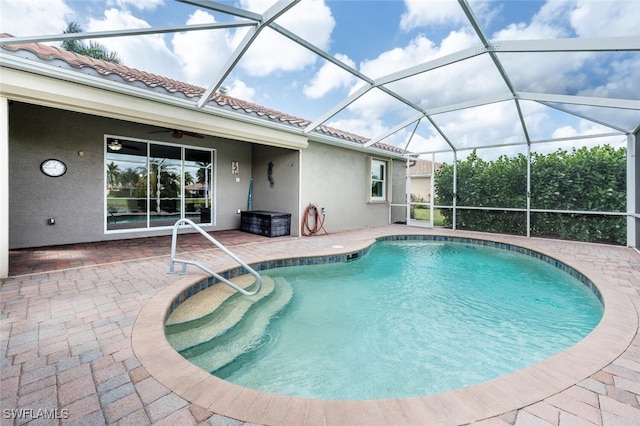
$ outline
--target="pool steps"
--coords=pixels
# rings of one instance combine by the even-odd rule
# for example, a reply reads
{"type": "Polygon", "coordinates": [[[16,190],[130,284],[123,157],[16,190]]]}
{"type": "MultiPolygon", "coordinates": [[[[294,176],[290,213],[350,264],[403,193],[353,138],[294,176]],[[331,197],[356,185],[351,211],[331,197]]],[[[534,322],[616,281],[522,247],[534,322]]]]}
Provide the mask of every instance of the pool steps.
{"type": "Polygon", "coordinates": [[[275,278],[275,290],[270,295],[255,303],[250,311],[242,318],[242,322],[236,327],[232,327],[226,332],[213,340],[181,352],[183,356],[187,357],[192,363],[209,372],[214,372],[232,362],[239,356],[248,352],[261,342],[271,318],[287,304],[292,296],[292,287],[286,280],[275,278]]]}
{"type": "MultiPolygon", "coordinates": [[[[210,287],[190,297],[172,313],[166,323],[165,332],[168,341],[176,350],[181,351],[208,341],[225,332],[239,322],[255,302],[270,295],[274,289],[274,283],[271,278],[263,279],[263,287],[259,293],[253,296],[245,296],[235,292],[232,288],[220,283],[210,287]]],[[[247,283],[246,275],[233,279],[241,285],[247,283]]]]}
{"type": "MultiPolygon", "coordinates": [[[[202,290],[183,301],[172,311],[165,323],[168,326],[173,326],[178,324],[187,323],[201,319],[212,312],[221,305],[224,301],[233,296],[236,295],[236,291],[230,287],[219,283],[202,290]]],[[[245,289],[255,283],[254,277],[248,274],[229,278],[234,284],[245,289]]],[[[266,290],[262,296],[269,293],[273,288],[266,290]]]]}
{"type": "MultiPolygon", "coordinates": [[[[165,324],[165,334],[170,344],[184,356],[188,356],[191,362],[208,371],[214,371],[222,367],[246,351],[260,340],[272,316],[288,303],[292,295],[291,285],[285,279],[263,276],[263,286],[261,291],[253,296],[245,296],[234,292],[230,287],[221,284],[212,286],[194,295],[182,303],[177,309],[172,312],[165,324]],[[244,318],[242,333],[234,332],[234,328],[244,318]]],[[[232,278],[237,285],[248,286],[252,285],[254,278],[251,274],[232,278]]]]}

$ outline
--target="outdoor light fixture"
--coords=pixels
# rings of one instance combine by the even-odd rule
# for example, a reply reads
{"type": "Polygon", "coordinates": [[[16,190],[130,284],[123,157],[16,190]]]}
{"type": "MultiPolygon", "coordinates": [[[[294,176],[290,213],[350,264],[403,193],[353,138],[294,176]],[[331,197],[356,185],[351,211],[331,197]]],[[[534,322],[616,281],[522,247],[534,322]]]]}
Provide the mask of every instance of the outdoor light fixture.
{"type": "Polygon", "coordinates": [[[121,148],[122,150],[122,144],[117,140],[113,140],[108,144],[108,148],[113,151],[119,151],[121,148]]]}

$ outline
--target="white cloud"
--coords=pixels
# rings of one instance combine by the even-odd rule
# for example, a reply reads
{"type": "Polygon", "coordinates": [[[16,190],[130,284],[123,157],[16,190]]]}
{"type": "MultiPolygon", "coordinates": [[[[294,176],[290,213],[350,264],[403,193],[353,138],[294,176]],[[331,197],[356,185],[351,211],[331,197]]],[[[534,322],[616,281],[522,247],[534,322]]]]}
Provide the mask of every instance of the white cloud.
{"type": "Polygon", "coordinates": [[[425,62],[437,56],[438,52],[434,42],[423,35],[419,35],[413,39],[405,47],[399,47],[383,52],[376,58],[364,61],[360,65],[360,71],[369,77],[373,78],[377,78],[414,65],[425,62]]]}
{"type": "Polygon", "coordinates": [[[401,16],[400,29],[407,31],[422,26],[433,24],[457,23],[457,24],[465,22],[465,18],[458,2],[451,0],[405,0],[405,4],[407,11],[401,16]]]}
{"type": "MultiPolygon", "coordinates": [[[[183,72],[189,82],[207,87],[212,83],[214,78],[228,60],[234,46],[233,33],[225,29],[220,30],[187,32],[174,34],[172,41],[173,50],[182,62],[183,72]]],[[[212,23],[216,22],[214,16],[202,10],[196,10],[187,21],[187,25],[212,23]]]]}
{"type": "Polygon", "coordinates": [[[582,0],[571,0],[566,2],[552,1],[547,1],[533,17],[530,22],[512,23],[502,30],[495,33],[491,38],[496,39],[546,39],[572,37],[588,38],[593,37],[611,37],[640,35],[640,27],[632,17],[638,14],[638,5],[636,1],[622,0],[616,1],[615,6],[611,3],[606,1],[582,0]]]}
{"type": "Polygon", "coordinates": [[[535,39],[547,39],[569,37],[571,32],[564,19],[571,8],[571,4],[566,2],[551,1],[543,4],[539,11],[533,16],[530,22],[518,22],[510,23],[503,29],[494,33],[491,38],[495,40],[512,40],[535,39]]]}
{"type": "MultiPolygon", "coordinates": [[[[275,31],[265,28],[258,36],[242,59],[239,65],[248,74],[256,76],[265,76],[275,72],[286,71],[297,71],[315,63],[317,59],[315,54],[289,40],[275,31]]],[[[277,19],[276,23],[323,50],[328,50],[332,30],[336,25],[330,9],[323,0],[304,0],[277,19]]],[[[261,0],[242,0],[242,6],[248,9],[262,13],[274,2],[261,0]]]]}
{"type": "Polygon", "coordinates": [[[533,101],[520,101],[520,107],[526,123],[528,135],[533,141],[552,138],[550,132],[552,132],[554,127],[562,125],[559,121],[562,121],[563,119],[572,120],[573,116],[553,109],[549,107],[533,101]]]}
{"type": "Polygon", "coordinates": [[[573,148],[584,147],[590,148],[599,145],[604,145],[608,144],[616,147],[620,147],[625,145],[626,136],[612,136],[592,138],[587,136],[593,135],[607,133],[608,129],[587,120],[580,120],[577,124],[577,128],[572,125],[561,126],[553,130],[552,138],[572,138],[571,140],[532,145],[532,150],[541,154],[547,154],[556,151],[560,149],[569,151],[573,148]]]}
{"type": "Polygon", "coordinates": [[[62,0],[52,0],[48,1],[34,0],[2,0],[0,18],[0,33],[8,33],[14,36],[28,36],[48,34],[57,34],[62,33],[69,23],[75,19],[75,12],[62,0]]]}
{"type": "Polygon", "coordinates": [[[583,119],[580,119],[577,124],[577,128],[573,126],[565,126],[555,129],[552,135],[553,138],[563,138],[570,137],[594,135],[608,133],[612,130],[602,125],[583,119]]]}
{"type": "MultiPolygon", "coordinates": [[[[173,49],[180,59],[182,66],[182,71],[188,82],[205,87],[209,87],[227,63],[231,54],[248,29],[242,29],[235,31],[224,29],[208,31],[199,31],[179,33],[175,34],[172,40],[173,49]]],[[[236,76],[232,78],[232,82],[223,82],[227,86],[229,95],[248,101],[253,101],[257,91],[250,87],[236,76]]],[[[186,23],[189,25],[215,23],[215,17],[207,12],[197,9],[189,18],[186,23]]]]}
{"type": "Polygon", "coordinates": [[[583,68],[586,62],[592,55],[588,53],[540,53],[538,54],[515,54],[502,57],[502,62],[509,76],[517,91],[566,94],[575,93],[575,90],[588,84],[588,71],[583,68]]]}
{"type": "Polygon", "coordinates": [[[461,29],[456,31],[451,31],[441,42],[438,52],[438,56],[446,55],[454,53],[470,47],[478,45],[478,40],[475,34],[472,34],[470,31],[461,29]]]}
{"type": "Polygon", "coordinates": [[[107,6],[112,6],[121,9],[129,10],[131,7],[140,11],[151,11],[162,5],[164,2],[164,0],[107,0],[107,6]]]}
{"type": "MultiPolygon", "coordinates": [[[[500,55],[512,81],[516,84],[516,90],[551,93],[571,93],[595,96],[633,97],[640,84],[640,75],[632,70],[640,69],[640,63],[630,55],[607,56],[584,53],[524,54],[500,55]],[[593,80],[593,74],[598,74],[598,80],[593,80]]],[[[623,2],[620,12],[603,10],[612,7],[604,2],[575,0],[570,2],[549,1],[543,4],[529,22],[511,23],[491,37],[497,39],[545,39],[575,36],[610,36],[634,34],[640,30],[628,28],[633,11],[626,10],[630,2],[623,2]],[[596,19],[602,19],[605,23],[593,24],[596,19]],[[607,28],[617,25],[624,30],[607,28]]],[[[426,109],[508,92],[507,87],[486,54],[479,57],[393,83],[389,87],[426,109]]],[[[449,116],[441,126],[457,146],[519,142],[524,141],[524,135],[512,102],[478,108],[471,108],[449,116]]],[[[363,74],[376,78],[478,44],[476,35],[461,26],[439,41],[420,34],[404,46],[391,49],[361,63],[360,70],[363,74]]],[[[398,124],[388,119],[398,120],[398,101],[377,91],[370,91],[367,95],[352,104],[331,122],[333,126],[366,136],[377,135],[376,131],[398,124]]],[[[438,8],[426,1],[409,2],[400,29],[408,30],[422,25],[456,23],[455,5],[438,3],[444,8],[438,8]]],[[[561,117],[549,117],[545,111],[534,110],[530,116],[525,115],[529,131],[538,138],[551,138],[556,128],[571,129],[561,117]]],[[[420,150],[436,143],[443,144],[438,135],[418,138],[412,143],[411,150],[420,150]]],[[[386,140],[387,143],[402,144],[401,133],[386,140]]],[[[490,17],[494,10],[485,5],[481,13],[490,17]]],[[[318,93],[324,93],[334,86],[326,83],[318,93]]],[[[436,119],[444,120],[440,114],[436,119]]]]}
{"type": "Polygon", "coordinates": [[[373,122],[381,119],[386,116],[390,116],[404,110],[407,106],[391,96],[376,88],[370,90],[347,107],[347,111],[353,114],[366,122],[373,122]]]}
{"type": "MultiPolygon", "coordinates": [[[[413,135],[413,136],[407,148],[407,151],[416,153],[425,152],[436,150],[448,149],[449,147],[441,136],[434,133],[432,133],[426,136],[417,133],[413,135]]],[[[401,148],[404,148],[404,145],[400,145],[401,148]]]]}
{"type": "Polygon", "coordinates": [[[253,102],[256,92],[256,90],[246,85],[243,81],[236,79],[231,84],[228,89],[228,95],[241,99],[246,101],[253,102]]]}
{"type": "Polygon", "coordinates": [[[580,133],[573,127],[571,126],[564,126],[556,129],[554,131],[552,135],[552,138],[561,138],[574,137],[580,133]]]}
{"type": "Polygon", "coordinates": [[[277,2],[274,0],[240,0],[240,8],[248,10],[259,14],[263,13],[277,2]]]}
{"type": "MultiPolygon", "coordinates": [[[[95,40],[112,52],[116,52],[124,65],[176,79],[181,79],[185,77],[178,71],[179,60],[167,46],[162,35],[133,36],[101,39],[95,40]]],[[[112,8],[104,11],[104,15],[99,19],[90,17],[86,30],[88,32],[113,30],[131,28],[146,28],[151,27],[147,22],[134,16],[129,11],[112,8]]]]}
{"type": "MultiPolygon", "coordinates": [[[[492,65],[489,59],[478,58],[431,71],[392,83],[388,86],[421,107],[428,108],[465,101],[478,96],[484,96],[489,93],[506,91],[504,84],[495,71],[491,74],[485,71],[487,66],[492,71],[492,65]]],[[[434,42],[422,35],[416,37],[405,46],[396,48],[382,53],[376,58],[363,62],[360,67],[360,71],[369,77],[376,78],[419,64],[424,63],[452,52],[468,47],[475,40],[473,36],[463,31],[452,32],[437,46],[434,42]]],[[[371,100],[366,103],[367,107],[380,111],[381,114],[398,102],[386,96],[371,100]]],[[[357,110],[359,104],[354,104],[350,109],[357,110]]]]}
{"type": "MultiPolygon", "coordinates": [[[[611,59],[601,71],[608,77],[605,82],[594,87],[589,87],[578,92],[579,94],[589,96],[596,96],[622,98],[638,98],[638,89],[640,86],[640,73],[637,72],[640,68],[640,59],[636,55],[632,55],[627,58],[621,59],[611,59]]],[[[610,57],[600,59],[607,61],[610,57]]]]}
{"type": "MultiPolygon", "coordinates": [[[[487,73],[482,71],[484,66],[492,66],[487,57],[485,61],[480,60],[468,61],[421,74],[407,79],[392,83],[388,86],[416,104],[429,108],[440,105],[461,102],[479,96],[484,96],[487,92],[506,91],[505,85],[500,78],[488,79],[487,73]]],[[[423,63],[453,52],[469,47],[477,41],[476,37],[463,30],[450,32],[439,46],[423,35],[418,35],[403,47],[399,47],[383,52],[375,58],[361,62],[359,71],[368,76],[375,79],[412,66],[423,63]]],[[[334,125],[350,126],[346,130],[366,136],[376,135],[399,123],[411,114],[415,114],[415,110],[379,90],[372,90],[348,107],[349,119],[339,117],[333,121],[334,125]],[[391,115],[395,121],[383,124],[391,115]]],[[[420,143],[412,142],[412,150],[434,145],[434,141],[430,137],[420,143]]],[[[402,145],[402,138],[394,137],[387,138],[386,143],[402,145]]],[[[436,135],[437,144],[442,145],[442,140],[436,135]]],[[[353,86],[351,93],[360,86],[353,86]]]]}
{"type": "MultiPolygon", "coordinates": [[[[517,90],[524,91],[555,93],[572,93],[595,96],[628,98],[640,84],[640,75],[636,71],[640,65],[640,60],[631,55],[625,57],[603,53],[584,52],[578,53],[514,54],[501,56],[504,65],[517,90]]],[[[615,8],[609,2],[586,0],[574,0],[567,2],[549,1],[542,6],[529,23],[512,24],[493,35],[495,39],[547,39],[578,36],[579,37],[613,37],[640,34],[640,26],[630,17],[637,13],[637,2],[625,1],[616,2],[615,8]]]]}
{"type": "MultiPolygon", "coordinates": [[[[308,98],[315,99],[320,98],[332,90],[340,88],[347,88],[351,86],[356,82],[356,78],[351,74],[335,65],[327,61],[318,71],[309,83],[304,87],[303,92],[308,98]]],[[[341,54],[336,54],[335,58],[349,66],[355,69],[355,64],[348,56],[341,54]]]]}
{"type": "Polygon", "coordinates": [[[360,66],[360,71],[369,77],[376,78],[385,75],[453,53],[477,44],[478,40],[473,34],[463,30],[449,32],[447,36],[442,39],[439,46],[435,41],[421,34],[413,38],[409,43],[402,47],[397,47],[393,49],[383,52],[374,59],[363,61],[360,66]]]}
{"type": "Polygon", "coordinates": [[[453,142],[456,147],[463,148],[474,146],[518,142],[524,142],[524,135],[513,102],[502,102],[483,106],[456,111],[434,117],[435,121],[444,132],[453,142]]]}
{"type": "Polygon", "coordinates": [[[638,1],[620,0],[613,3],[607,1],[577,0],[574,7],[569,16],[570,21],[572,26],[580,37],[603,37],[640,35],[640,25],[638,25],[638,1]]]}
{"type": "Polygon", "coordinates": [[[363,137],[370,138],[388,131],[388,127],[383,124],[380,120],[375,120],[369,121],[358,119],[337,119],[326,123],[328,126],[358,135],[363,137]]]}
{"type": "MultiPolygon", "coordinates": [[[[190,82],[207,86],[227,62],[230,56],[247,33],[247,29],[232,30],[223,29],[211,31],[202,31],[176,34],[173,39],[173,48],[184,64],[184,72],[190,82]]],[[[316,62],[316,55],[292,42],[269,28],[264,28],[238,63],[236,72],[241,71],[252,76],[266,76],[279,72],[297,71],[316,62]]],[[[305,0],[302,4],[287,11],[276,23],[284,27],[323,49],[328,49],[331,31],[335,25],[330,9],[326,6],[323,0],[305,0]]],[[[241,3],[241,7],[262,14],[272,5],[274,1],[254,0],[246,0],[241,3]]],[[[211,23],[215,22],[214,16],[199,9],[191,15],[187,23],[192,24],[211,23]]]]}

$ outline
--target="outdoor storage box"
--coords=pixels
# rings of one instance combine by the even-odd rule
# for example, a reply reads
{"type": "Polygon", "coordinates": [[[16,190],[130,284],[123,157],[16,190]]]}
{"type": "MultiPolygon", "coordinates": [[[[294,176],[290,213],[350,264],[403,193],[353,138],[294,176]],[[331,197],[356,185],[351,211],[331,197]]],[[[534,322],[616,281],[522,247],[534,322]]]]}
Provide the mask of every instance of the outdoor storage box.
{"type": "Polygon", "coordinates": [[[241,214],[241,231],[271,237],[290,235],[291,214],[268,211],[243,211],[241,214]]]}

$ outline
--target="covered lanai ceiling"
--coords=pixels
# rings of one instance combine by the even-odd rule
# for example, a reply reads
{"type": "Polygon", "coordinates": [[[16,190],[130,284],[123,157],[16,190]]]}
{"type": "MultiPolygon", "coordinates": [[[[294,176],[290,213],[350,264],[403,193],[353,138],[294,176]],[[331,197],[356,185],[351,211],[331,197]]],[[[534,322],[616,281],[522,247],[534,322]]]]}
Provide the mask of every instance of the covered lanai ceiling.
{"type": "Polygon", "coordinates": [[[564,1],[372,0],[245,0],[220,2],[200,0],[129,2],[125,0],[97,3],[58,0],[68,8],[57,25],[61,31],[65,21],[78,21],[87,32],[64,35],[57,31],[43,32],[51,23],[34,27],[16,24],[16,14],[28,13],[33,21],[38,13],[26,0],[3,8],[2,31],[16,36],[10,43],[40,42],[51,43],[78,37],[94,40],[118,54],[125,65],[207,88],[203,95],[192,100],[200,108],[208,108],[208,101],[219,90],[229,95],[310,120],[300,131],[310,134],[321,124],[366,137],[365,145],[381,142],[416,153],[446,152],[488,147],[524,147],[544,142],[587,141],[618,144],[625,142],[625,135],[639,130],[640,120],[640,11],[635,1],[568,0],[564,1]]]}

